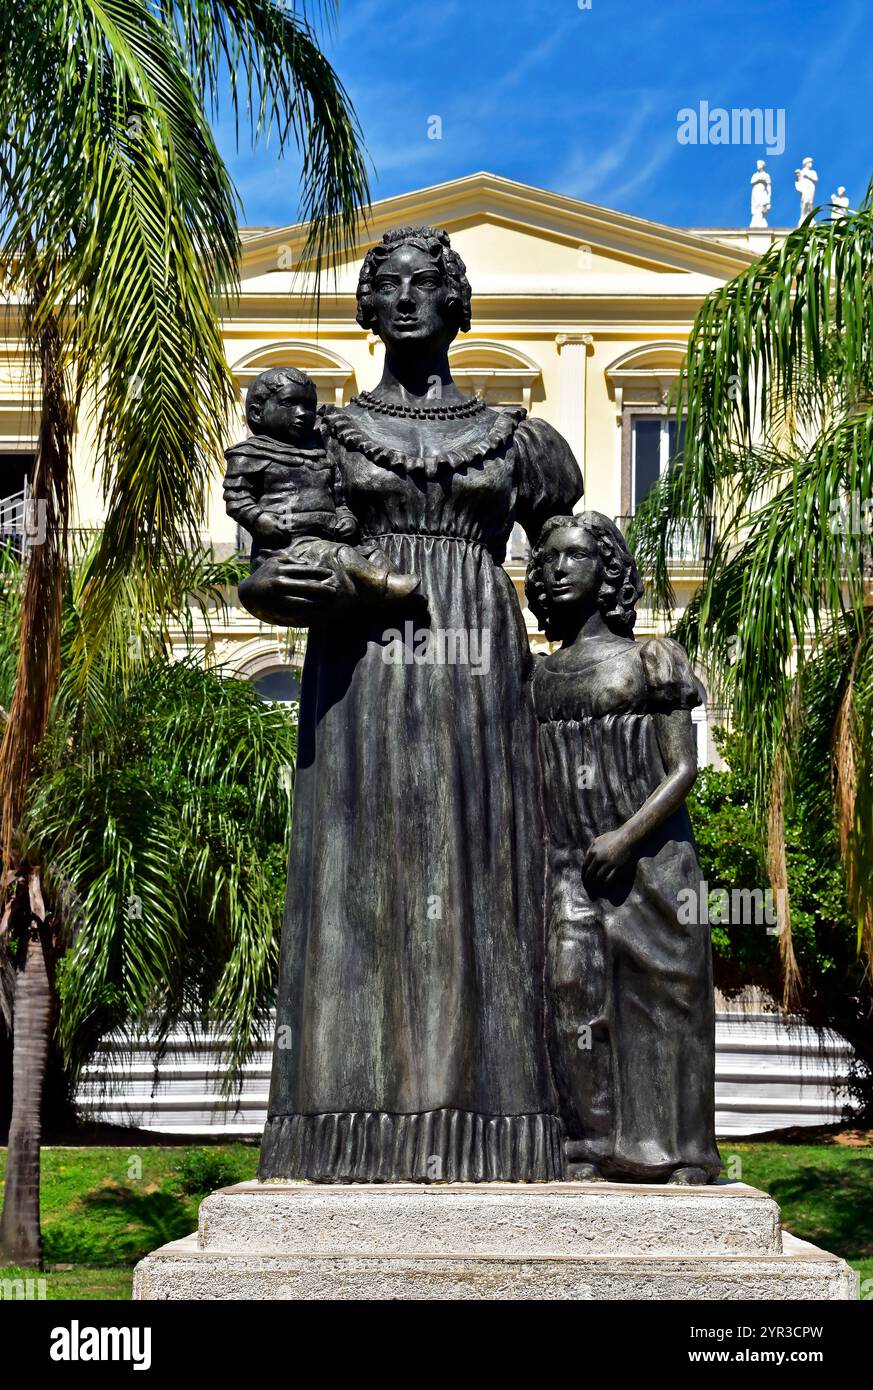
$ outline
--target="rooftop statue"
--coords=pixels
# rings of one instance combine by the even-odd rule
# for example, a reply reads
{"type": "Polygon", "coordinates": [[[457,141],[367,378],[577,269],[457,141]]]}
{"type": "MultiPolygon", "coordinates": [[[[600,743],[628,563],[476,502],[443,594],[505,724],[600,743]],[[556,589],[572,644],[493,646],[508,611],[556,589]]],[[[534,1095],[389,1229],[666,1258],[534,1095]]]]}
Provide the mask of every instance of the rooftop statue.
{"type": "Polygon", "coordinates": [[[830,196],[831,214],[833,219],[839,219],[849,215],[849,200],[844,186],[839,186],[836,192],[830,196]]]}
{"type": "Polygon", "coordinates": [[[750,181],[752,186],[751,199],[751,220],[749,224],[751,228],[768,228],[766,215],[771,209],[771,178],[766,169],[765,161],[757,160],[756,171],[752,176],[750,181]]]}
{"type": "Polygon", "coordinates": [[[802,162],[802,167],[795,171],[795,187],[800,196],[800,213],[798,221],[798,226],[802,224],[812,212],[815,205],[818,179],[818,175],[813,166],[813,158],[805,157],[802,162]]]}

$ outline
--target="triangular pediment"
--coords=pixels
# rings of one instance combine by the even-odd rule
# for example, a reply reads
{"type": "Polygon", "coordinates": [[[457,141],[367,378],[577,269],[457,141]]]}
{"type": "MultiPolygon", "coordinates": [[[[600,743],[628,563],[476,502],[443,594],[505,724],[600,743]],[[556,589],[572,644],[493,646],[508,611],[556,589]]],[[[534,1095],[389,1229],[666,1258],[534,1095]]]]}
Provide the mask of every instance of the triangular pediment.
{"type": "MultiPolygon", "coordinates": [[[[749,250],[483,172],[373,203],[368,223],[361,222],[355,248],[332,268],[324,280],[344,294],[353,291],[362,255],[391,227],[421,222],[446,228],[453,244],[475,275],[474,294],[515,294],[658,293],[704,290],[745,270],[755,257],[749,250]]],[[[242,284],[254,292],[278,288],[276,279],[284,274],[289,286],[305,240],[306,224],[253,229],[244,236],[242,284]]]]}

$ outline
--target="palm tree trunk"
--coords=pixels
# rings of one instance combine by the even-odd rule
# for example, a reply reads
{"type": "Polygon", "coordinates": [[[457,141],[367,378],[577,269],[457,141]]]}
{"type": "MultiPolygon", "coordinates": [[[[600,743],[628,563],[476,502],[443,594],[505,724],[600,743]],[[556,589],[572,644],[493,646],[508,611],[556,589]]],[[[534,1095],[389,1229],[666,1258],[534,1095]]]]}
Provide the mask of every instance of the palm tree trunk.
{"type": "Polygon", "coordinates": [[[61,334],[51,316],[38,330],[36,345],[40,362],[41,410],[38,443],[31,484],[32,501],[37,510],[38,536],[28,555],[23,591],[16,682],[0,749],[0,814],[2,818],[2,854],[5,868],[13,869],[13,845],[28,787],[34,753],[45,731],[60,678],[60,641],[64,585],[67,565],[67,531],[70,501],[70,467],[75,413],[68,395],[63,363],[61,334]]]}
{"type": "Polygon", "coordinates": [[[39,1207],[41,1123],[42,1101],[48,1057],[53,998],[48,959],[49,952],[39,867],[19,875],[20,891],[16,892],[10,913],[9,934],[15,954],[14,1030],[13,1035],[13,1095],[3,1210],[0,1220],[0,1263],[27,1267],[42,1267],[42,1244],[39,1207]]]}
{"type": "Polygon", "coordinates": [[[58,324],[49,316],[37,333],[41,383],[41,419],[31,492],[38,510],[39,536],[29,555],[23,595],[16,683],[0,749],[0,855],[22,889],[19,902],[17,889],[9,922],[9,937],[15,949],[13,1010],[13,1099],[3,1211],[0,1221],[0,1259],[28,1267],[41,1265],[39,1209],[41,1117],[53,1000],[40,870],[23,867],[17,857],[16,830],[28,787],[35,750],[45,732],[60,675],[60,637],[70,492],[70,465],[74,412],[67,394],[58,324]]]}

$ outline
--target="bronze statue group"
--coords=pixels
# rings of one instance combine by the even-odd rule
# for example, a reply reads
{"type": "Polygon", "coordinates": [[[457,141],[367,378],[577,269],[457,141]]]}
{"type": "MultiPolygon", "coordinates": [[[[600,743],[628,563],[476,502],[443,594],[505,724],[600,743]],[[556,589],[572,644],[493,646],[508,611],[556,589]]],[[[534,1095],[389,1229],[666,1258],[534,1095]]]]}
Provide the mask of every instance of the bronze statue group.
{"type": "Polygon", "coordinates": [[[516,408],[495,410],[462,395],[450,377],[448,346],[470,323],[471,292],[463,263],[441,229],[408,226],[388,233],[365,257],[358,286],[358,322],[386,345],[382,380],[344,407],[316,407],[314,385],[295,368],[274,368],[252,383],[246,404],[251,437],[228,451],[227,509],[253,536],[252,573],[239,588],[242,604],[265,622],[310,628],[302,684],[291,847],[278,1000],[278,1027],[288,1045],[276,1049],[259,1175],[333,1182],[610,1181],[705,1183],[721,1169],[714,1137],[714,1019],[709,926],[680,919],[679,907],[701,876],[684,800],[697,772],[691,711],[705,697],[682,649],[668,638],[635,641],[633,627],[643,586],[624,538],[607,516],[574,510],[582,491],[579,469],[566,442],[550,425],[516,408]],[[488,632],[490,662],[385,660],[384,646],[401,632],[488,632]],[[545,657],[532,657],[520,607],[502,561],[516,521],[531,538],[527,599],[555,648],[545,657]]]}

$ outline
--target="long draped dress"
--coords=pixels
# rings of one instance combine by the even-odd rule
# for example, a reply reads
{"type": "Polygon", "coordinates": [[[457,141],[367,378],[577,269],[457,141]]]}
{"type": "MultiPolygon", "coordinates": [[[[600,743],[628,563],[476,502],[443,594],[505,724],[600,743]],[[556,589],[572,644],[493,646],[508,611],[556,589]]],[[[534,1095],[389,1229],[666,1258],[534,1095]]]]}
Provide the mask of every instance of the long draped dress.
{"type": "Polygon", "coordinates": [[[260,1177],[342,1181],[538,1181],[561,1177],[561,1129],[545,1043],[543,877],[536,736],[530,685],[531,658],[519,603],[501,561],[515,520],[534,537],[548,516],[569,511],[582,492],[580,472],[568,446],[552,428],[519,410],[483,411],[450,450],[412,458],[375,440],[365,410],[354,406],[322,412],[330,450],[340,469],[345,496],[363,531],[362,549],[380,548],[395,569],[419,575],[425,606],[362,611],[340,627],[312,625],[303,674],[292,833],[270,1106],[261,1152],[260,1177]],[[430,657],[421,637],[423,628],[431,633],[430,657]]]}
{"type": "Polygon", "coordinates": [[[679,1167],[700,1167],[714,1178],[722,1167],[714,1138],[714,1006],[709,928],[686,904],[698,901],[701,874],[688,813],[684,804],[637,847],[629,863],[601,894],[590,896],[583,871],[585,853],[594,838],[627,822],[666,776],[655,727],[655,715],[699,706],[705,696],[682,648],[669,638],[598,644],[572,667],[549,658],[539,660],[533,679],[548,833],[546,897],[550,1044],[572,1160],[593,1163],[609,1178],[662,1181],[679,1167]]]}

